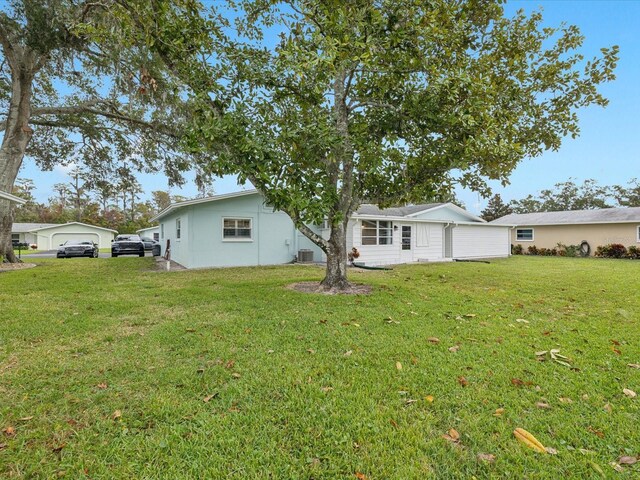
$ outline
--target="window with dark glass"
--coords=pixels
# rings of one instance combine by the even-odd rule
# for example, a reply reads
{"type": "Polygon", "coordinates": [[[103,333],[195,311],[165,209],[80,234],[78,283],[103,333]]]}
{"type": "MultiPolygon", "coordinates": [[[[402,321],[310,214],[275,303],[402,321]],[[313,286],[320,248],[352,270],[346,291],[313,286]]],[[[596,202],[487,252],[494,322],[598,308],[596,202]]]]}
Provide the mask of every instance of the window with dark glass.
{"type": "Polygon", "coordinates": [[[362,223],[361,233],[362,245],[392,245],[392,222],[388,221],[370,220],[363,220],[362,223]]]}
{"type": "Polygon", "coordinates": [[[517,229],[516,232],[516,239],[520,241],[533,241],[533,229],[517,229]]]}
{"type": "Polygon", "coordinates": [[[411,226],[402,226],[402,250],[411,250],[411,226]]]}
{"type": "Polygon", "coordinates": [[[250,240],[252,237],[252,232],[251,219],[245,219],[225,218],[223,221],[223,239],[228,240],[250,240]]]}

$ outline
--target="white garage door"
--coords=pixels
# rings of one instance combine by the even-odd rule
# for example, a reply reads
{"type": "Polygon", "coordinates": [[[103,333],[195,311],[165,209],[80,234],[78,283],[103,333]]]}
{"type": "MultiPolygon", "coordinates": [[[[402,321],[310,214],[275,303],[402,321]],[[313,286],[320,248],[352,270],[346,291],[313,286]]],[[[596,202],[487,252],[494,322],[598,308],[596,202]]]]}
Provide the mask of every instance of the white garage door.
{"type": "Polygon", "coordinates": [[[57,233],[52,235],[51,246],[52,249],[57,249],[58,246],[69,240],[91,241],[99,245],[99,235],[95,233],[70,233],[64,232],[66,233],[57,233]]]}
{"type": "Polygon", "coordinates": [[[457,225],[452,230],[452,236],[453,258],[505,257],[509,255],[510,251],[509,227],[495,227],[463,225],[457,225]]]}

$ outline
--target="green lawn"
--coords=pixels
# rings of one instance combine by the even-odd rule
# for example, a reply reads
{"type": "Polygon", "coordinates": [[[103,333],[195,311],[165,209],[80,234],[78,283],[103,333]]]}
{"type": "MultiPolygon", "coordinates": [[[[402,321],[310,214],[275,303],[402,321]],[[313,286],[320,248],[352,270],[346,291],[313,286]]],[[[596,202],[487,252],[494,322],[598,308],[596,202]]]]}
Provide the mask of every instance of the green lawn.
{"type": "Polygon", "coordinates": [[[627,398],[622,389],[640,390],[640,370],[626,365],[640,363],[640,262],[608,260],[518,257],[489,264],[466,263],[401,266],[390,272],[353,272],[351,279],[375,286],[371,296],[318,296],[285,289],[292,282],[321,279],[322,270],[311,266],[166,272],[149,271],[153,258],[41,261],[37,268],[0,274],[0,431],[0,478],[163,478],[312,479],[339,478],[396,479],[527,478],[639,478],[640,462],[619,473],[610,465],[620,457],[640,455],[640,398],[627,398]],[[558,455],[535,453],[513,438],[517,426],[528,430],[558,455]],[[536,359],[535,351],[559,349],[573,367],[536,359]],[[458,444],[442,438],[452,427],[461,435],[458,444]],[[495,462],[479,461],[477,454],[495,454],[495,462]]]}

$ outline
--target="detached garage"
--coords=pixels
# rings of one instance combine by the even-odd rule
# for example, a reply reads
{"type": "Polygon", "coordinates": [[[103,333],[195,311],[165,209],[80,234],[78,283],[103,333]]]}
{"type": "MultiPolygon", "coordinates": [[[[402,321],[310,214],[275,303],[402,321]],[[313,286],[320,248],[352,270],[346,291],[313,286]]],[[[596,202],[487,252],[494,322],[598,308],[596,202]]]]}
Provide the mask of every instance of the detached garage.
{"type": "Polygon", "coordinates": [[[54,250],[61,244],[69,240],[86,240],[94,242],[101,248],[110,248],[111,242],[117,233],[116,230],[91,225],[78,222],[69,222],[71,223],[49,225],[34,229],[29,232],[33,238],[33,243],[37,244],[39,250],[54,250]]]}

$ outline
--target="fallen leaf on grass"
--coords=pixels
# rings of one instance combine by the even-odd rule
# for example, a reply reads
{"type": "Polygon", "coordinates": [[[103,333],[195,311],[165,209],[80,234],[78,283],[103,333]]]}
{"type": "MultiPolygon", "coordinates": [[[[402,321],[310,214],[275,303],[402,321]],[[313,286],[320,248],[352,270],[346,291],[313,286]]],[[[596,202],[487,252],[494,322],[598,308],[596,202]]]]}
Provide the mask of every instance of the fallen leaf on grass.
{"type": "Polygon", "coordinates": [[[465,377],[461,376],[460,375],[457,380],[459,384],[463,387],[465,387],[469,385],[469,383],[467,379],[465,377]]]}
{"type": "Polygon", "coordinates": [[[344,355],[345,356],[347,357],[352,355],[353,353],[353,351],[351,350],[349,350],[345,352],[344,355]]]}
{"type": "Polygon", "coordinates": [[[334,387],[326,386],[324,387],[322,387],[321,390],[322,391],[326,393],[326,392],[330,392],[330,391],[334,390],[334,387]]]}
{"type": "Polygon", "coordinates": [[[602,431],[598,430],[591,426],[589,426],[586,430],[594,434],[600,438],[604,438],[605,436],[605,435],[602,431]]]}
{"type": "Polygon", "coordinates": [[[565,397],[561,397],[558,399],[561,403],[565,403],[569,404],[574,402],[573,401],[571,398],[565,397]]]}
{"type": "Polygon", "coordinates": [[[596,463],[592,461],[590,461],[588,462],[593,469],[594,470],[604,478],[606,478],[606,476],[602,468],[596,463]]]}
{"type": "Polygon", "coordinates": [[[228,360],[224,366],[227,369],[232,369],[235,365],[235,361],[233,360],[228,360]]]}
{"type": "Polygon", "coordinates": [[[453,353],[457,352],[460,348],[460,345],[456,345],[451,347],[450,348],[449,346],[448,351],[453,353]]]}
{"type": "Polygon", "coordinates": [[[116,420],[122,417],[122,412],[119,410],[115,410],[113,414],[112,415],[112,419],[115,420],[116,420]]]}
{"type": "Polygon", "coordinates": [[[638,457],[628,456],[623,456],[619,457],[617,462],[622,465],[633,465],[639,461],[638,457]]]}
{"type": "Polygon", "coordinates": [[[436,337],[429,337],[427,340],[432,343],[435,344],[436,344],[440,343],[440,339],[436,337]]]}
{"type": "Polygon", "coordinates": [[[356,471],[355,476],[358,480],[367,480],[367,479],[366,475],[360,472],[357,472],[356,471]]]}
{"type": "Polygon", "coordinates": [[[424,397],[425,401],[427,401],[429,403],[433,403],[434,399],[435,398],[431,395],[428,395],[424,397]]]}
{"type": "Polygon", "coordinates": [[[632,390],[625,388],[623,391],[624,395],[628,397],[629,398],[636,398],[637,396],[636,392],[632,390]]]}
{"type": "Polygon", "coordinates": [[[615,462],[610,462],[610,466],[616,471],[620,473],[621,473],[625,472],[624,468],[620,465],[615,462]]]}
{"type": "Polygon", "coordinates": [[[466,318],[474,318],[478,315],[474,314],[471,313],[469,314],[462,315],[466,318]]]}
{"type": "Polygon", "coordinates": [[[405,401],[405,405],[410,405],[417,402],[419,400],[413,399],[408,399],[405,401]]]}
{"type": "Polygon", "coordinates": [[[390,419],[390,422],[393,427],[397,429],[399,429],[399,426],[397,422],[392,419],[390,419]]]}
{"type": "Polygon", "coordinates": [[[617,355],[621,355],[621,351],[618,349],[614,347],[616,346],[611,346],[611,350],[617,355]]]}
{"type": "Polygon", "coordinates": [[[216,398],[219,394],[220,393],[216,392],[215,393],[208,395],[207,396],[203,398],[203,402],[206,403],[210,402],[213,398],[216,398]]]}
{"type": "Polygon", "coordinates": [[[640,364],[636,364],[630,363],[626,365],[631,368],[640,369],[640,364]]]}
{"type": "Polygon", "coordinates": [[[396,362],[396,369],[398,370],[402,370],[402,366],[401,362],[396,362]]]}
{"type": "Polygon", "coordinates": [[[500,408],[496,409],[493,415],[493,416],[497,417],[502,416],[505,410],[504,408],[500,408]]]}
{"type": "Polygon", "coordinates": [[[524,444],[525,446],[541,453],[547,453],[545,448],[532,434],[525,430],[521,428],[516,428],[513,433],[517,440],[524,444]]]}
{"type": "Polygon", "coordinates": [[[0,450],[2,450],[6,448],[7,448],[7,444],[5,443],[0,443],[0,450]]]}
{"type": "Polygon", "coordinates": [[[418,363],[418,358],[414,356],[411,357],[411,362],[413,365],[417,365],[418,363]]]}
{"type": "Polygon", "coordinates": [[[313,349],[309,348],[308,350],[307,348],[307,352],[311,354],[315,354],[317,352],[313,349]]]}
{"type": "Polygon", "coordinates": [[[53,453],[57,453],[61,452],[61,451],[66,445],[66,443],[62,443],[62,444],[56,446],[51,448],[51,449],[53,453]]]}
{"type": "Polygon", "coordinates": [[[477,459],[480,461],[484,461],[490,463],[496,462],[495,461],[495,455],[492,454],[480,453],[477,455],[477,459]]]}
{"type": "Polygon", "coordinates": [[[548,454],[555,455],[559,454],[558,453],[556,449],[552,447],[545,447],[545,451],[546,450],[548,454]]]}
{"type": "Polygon", "coordinates": [[[95,386],[99,389],[104,389],[108,388],[108,385],[105,383],[103,382],[98,384],[95,386]]]}
{"type": "Polygon", "coordinates": [[[34,418],[33,416],[26,416],[28,417],[23,417],[18,420],[22,421],[28,421],[34,418]]]}
{"type": "Polygon", "coordinates": [[[606,403],[603,408],[606,412],[611,413],[613,409],[611,405],[612,404],[606,403]]]}
{"type": "Polygon", "coordinates": [[[544,409],[548,409],[551,408],[549,404],[544,402],[536,402],[535,406],[538,408],[544,409]]]}
{"type": "Polygon", "coordinates": [[[448,433],[443,435],[442,437],[446,440],[447,440],[453,443],[458,443],[460,438],[460,434],[453,428],[448,431],[448,433]]]}
{"type": "Polygon", "coordinates": [[[10,426],[6,426],[2,431],[7,437],[11,437],[15,436],[16,432],[14,427],[10,426]]]}
{"type": "Polygon", "coordinates": [[[239,379],[241,376],[242,375],[236,372],[235,372],[231,374],[232,378],[237,379],[239,379]]]}
{"type": "Polygon", "coordinates": [[[530,323],[528,320],[524,319],[516,319],[515,321],[519,323],[523,323],[527,324],[530,323]]]}

